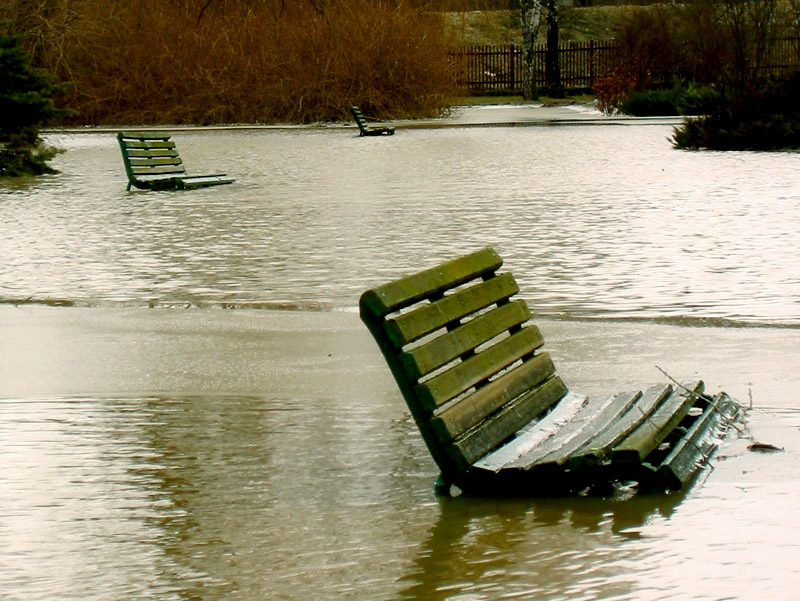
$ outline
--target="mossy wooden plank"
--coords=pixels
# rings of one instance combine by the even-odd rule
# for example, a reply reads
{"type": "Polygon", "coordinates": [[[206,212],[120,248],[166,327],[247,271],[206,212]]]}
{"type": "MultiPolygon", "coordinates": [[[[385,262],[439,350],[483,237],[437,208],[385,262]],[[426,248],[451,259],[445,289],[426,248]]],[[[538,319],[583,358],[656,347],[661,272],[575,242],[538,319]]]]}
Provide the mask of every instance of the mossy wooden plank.
{"type": "Polygon", "coordinates": [[[416,380],[434,371],[506,331],[527,321],[530,317],[530,313],[524,301],[516,301],[497,308],[467,322],[448,332],[400,356],[409,379],[416,380]]]}
{"type": "Polygon", "coordinates": [[[445,444],[455,439],[507,403],[542,383],[556,372],[548,352],[539,354],[487,384],[473,393],[446,407],[431,420],[431,425],[439,440],[445,444]]]}
{"type": "Polygon", "coordinates": [[[703,415],[699,417],[682,438],[675,444],[667,457],[657,467],[658,483],[664,488],[671,490],[679,490],[692,476],[697,470],[701,462],[707,460],[717,446],[715,436],[717,428],[722,424],[728,424],[737,420],[741,407],[726,394],[722,393],[714,397],[704,411],[703,415]]]}
{"type": "Polygon", "coordinates": [[[490,451],[496,448],[521,428],[540,415],[567,394],[567,388],[557,375],[540,386],[522,395],[456,441],[448,447],[451,456],[462,461],[467,465],[471,465],[490,451]]]}
{"type": "Polygon", "coordinates": [[[421,305],[413,310],[387,321],[386,330],[391,341],[399,348],[424,336],[499,302],[504,301],[519,291],[512,274],[503,274],[448,295],[431,303],[421,305]]]}
{"type": "Polygon", "coordinates": [[[630,391],[602,397],[590,397],[588,401],[574,418],[560,428],[557,435],[523,455],[507,467],[512,468],[528,469],[535,464],[544,463],[553,463],[562,464],[577,450],[586,445],[591,439],[621,418],[642,395],[641,391],[630,391]]]}
{"type": "Polygon", "coordinates": [[[649,387],[629,410],[607,428],[599,431],[592,437],[568,459],[570,466],[575,468],[585,464],[595,463],[606,456],[612,448],[639,426],[672,392],[672,386],[668,384],[662,384],[649,387]]]}
{"type": "Polygon", "coordinates": [[[144,166],[179,165],[183,163],[179,157],[150,157],[146,158],[134,157],[130,157],[130,164],[135,167],[144,166]]]}
{"type": "Polygon", "coordinates": [[[166,133],[150,132],[120,132],[120,137],[141,140],[169,140],[171,137],[171,135],[166,133]]]}
{"type": "Polygon", "coordinates": [[[444,263],[436,267],[388,283],[365,292],[359,302],[361,311],[369,311],[376,316],[380,317],[424,299],[439,295],[445,291],[469,281],[494,272],[502,265],[502,260],[493,249],[487,248],[476,252],[444,263]]]}
{"type": "Polygon", "coordinates": [[[125,140],[123,142],[126,148],[131,149],[175,149],[175,143],[171,141],[163,141],[135,140],[131,141],[125,140]]]}
{"type": "Polygon", "coordinates": [[[614,447],[611,457],[613,462],[636,461],[643,461],[651,451],[655,449],[681,421],[695,403],[697,397],[703,393],[704,387],[702,380],[684,387],[675,389],[667,399],[635,429],[614,447]]]}
{"type": "Polygon", "coordinates": [[[415,390],[421,405],[427,409],[432,410],[487,379],[542,346],[543,340],[537,327],[526,328],[477,353],[460,363],[416,386],[415,390]]]}

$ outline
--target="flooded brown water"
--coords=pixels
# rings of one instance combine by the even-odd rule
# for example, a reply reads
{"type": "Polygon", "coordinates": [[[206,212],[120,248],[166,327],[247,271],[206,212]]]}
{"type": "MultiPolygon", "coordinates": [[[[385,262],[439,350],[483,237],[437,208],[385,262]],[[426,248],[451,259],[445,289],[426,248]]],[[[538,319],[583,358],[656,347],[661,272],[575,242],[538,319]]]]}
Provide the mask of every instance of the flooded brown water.
{"type": "Polygon", "coordinates": [[[235,185],[189,192],[127,193],[116,141],[110,134],[61,135],[50,140],[68,149],[57,161],[62,175],[0,185],[0,600],[91,599],[417,599],[446,600],[541,599],[794,599],[800,580],[800,513],[800,365],[799,154],[687,153],[669,147],[669,126],[588,126],[401,130],[391,139],[359,139],[350,130],[180,133],[175,137],[191,172],[213,165],[238,177],[235,185]],[[502,500],[434,496],[436,470],[373,343],[354,310],[360,291],[393,276],[486,245],[495,245],[517,277],[567,385],[590,395],[662,380],[656,365],[681,378],[696,376],[752,405],[745,430],[732,437],[687,493],[674,495],[502,500]],[[748,451],[755,440],[784,449],[771,454],[748,451]]]}

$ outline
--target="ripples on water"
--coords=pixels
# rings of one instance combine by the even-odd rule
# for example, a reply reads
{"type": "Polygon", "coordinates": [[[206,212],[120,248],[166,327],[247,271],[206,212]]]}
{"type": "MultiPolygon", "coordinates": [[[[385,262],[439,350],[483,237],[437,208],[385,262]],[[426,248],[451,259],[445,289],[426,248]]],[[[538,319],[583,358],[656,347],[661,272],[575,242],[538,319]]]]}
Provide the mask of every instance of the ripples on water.
{"type": "MultiPolygon", "coordinates": [[[[684,496],[518,500],[436,499],[431,492],[434,467],[381,362],[324,380],[325,369],[341,369],[338,356],[324,369],[314,364],[318,343],[308,332],[309,363],[267,366],[272,390],[289,389],[281,377],[300,378],[307,367],[319,381],[305,396],[142,394],[5,399],[0,385],[0,601],[142,599],[302,600],[315,599],[410,599],[476,601],[503,599],[794,599],[798,581],[797,511],[796,451],[764,459],[745,452],[746,437],[715,462],[714,479],[684,496]]],[[[353,310],[362,289],[402,273],[486,245],[497,246],[538,315],[640,318],[694,323],[800,326],[800,273],[795,256],[800,238],[796,153],[687,153],[670,148],[668,127],[557,127],[402,130],[392,139],[360,139],[350,131],[182,132],[176,138],[190,172],[225,169],[239,180],[231,186],[186,192],[128,193],[115,139],[111,134],[53,135],[49,141],[69,150],[56,161],[63,174],[0,184],[0,302],[94,305],[264,307],[353,310]]],[[[752,412],[751,425],[788,451],[797,444],[798,412],[787,409],[752,412]]],[[[256,367],[279,351],[289,328],[226,340],[256,367]]],[[[766,360],[748,362],[728,327],[720,362],[736,356],[754,379],[766,360]]],[[[599,346],[610,369],[626,353],[624,336],[599,346]]],[[[157,348],[143,345],[153,361],[133,358],[133,368],[157,369],[157,348]]],[[[122,331],[103,323],[94,335],[99,345],[122,331]]],[[[580,355],[573,363],[579,374],[599,359],[580,355]]],[[[561,347],[579,355],[586,338],[578,336],[561,347]]],[[[759,330],[749,329],[746,342],[758,352],[759,330]]],[[[212,337],[202,352],[221,353],[212,337]]],[[[784,382],[767,382],[789,399],[784,382]]],[[[191,369],[167,381],[191,380],[191,369]]],[[[52,353],[63,351],[55,330],[52,353]]],[[[214,375],[226,360],[215,356],[214,375]]],[[[188,314],[194,332],[203,325],[188,314]]]]}
{"type": "Polygon", "coordinates": [[[79,304],[128,303],[226,303],[233,307],[271,304],[352,308],[364,288],[414,268],[487,245],[496,246],[520,281],[523,293],[539,313],[557,315],[708,319],[800,325],[800,271],[794,254],[800,243],[799,154],[679,152],[668,143],[669,126],[582,126],[578,127],[480,128],[400,131],[392,140],[359,138],[348,131],[183,132],[176,138],[190,172],[221,168],[238,178],[234,185],[187,192],[125,193],[125,177],[113,134],[54,135],[49,141],[69,150],[56,161],[63,174],[0,188],[0,214],[5,234],[0,244],[5,267],[0,274],[0,294],[4,299],[65,300],[79,304]]]}
{"type": "MultiPolygon", "coordinates": [[[[433,497],[428,457],[411,420],[398,416],[394,407],[365,403],[337,405],[326,400],[228,396],[223,399],[203,397],[84,398],[0,400],[0,456],[4,465],[0,493],[0,598],[17,600],[72,599],[427,599],[758,599],[793,600],[798,576],[797,543],[786,523],[800,492],[796,483],[762,474],[738,486],[730,474],[764,463],[741,459],[742,447],[714,463],[726,474],[698,489],[679,513],[680,495],[624,498],[614,502],[597,498],[500,500],[433,497]],[[760,502],[765,496],[747,490],[764,485],[771,503],[768,511],[760,502]]],[[[790,411],[784,417],[800,428],[799,414],[790,411]]]]}

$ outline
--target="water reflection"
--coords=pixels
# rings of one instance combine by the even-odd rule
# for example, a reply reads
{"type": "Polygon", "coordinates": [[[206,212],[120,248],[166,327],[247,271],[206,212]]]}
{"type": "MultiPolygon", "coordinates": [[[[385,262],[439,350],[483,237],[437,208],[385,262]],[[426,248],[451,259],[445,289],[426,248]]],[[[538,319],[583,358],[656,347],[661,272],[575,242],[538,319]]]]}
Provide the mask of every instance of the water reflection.
{"type": "Polygon", "coordinates": [[[343,131],[181,133],[178,142],[191,171],[218,164],[237,177],[236,185],[184,193],[128,193],[113,135],[66,135],[48,141],[69,148],[58,160],[62,175],[0,183],[0,301],[110,306],[115,310],[3,307],[5,389],[52,391],[51,397],[0,398],[0,600],[191,599],[538,599],[795,598],[798,476],[795,349],[800,312],[797,154],[689,153],[674,151],[666,141],[669,127],[576,127],[401,131],[391,140],[365,140],[343,131]],[[686,495],[608,499],[435,499],[431,489],[436,470],[377,351],[364,331],[339,321],[351,312],[362,289],[409,269],[489,244],[499,248],[538,316],[624,317],[617,323],[545,319],[550,351],[568,359],[570,381],[585,393],[626,388],[651,378],[654,364],[708,379],[745,398],[751,386],[762,409],[751,414],[751,429],[787,452],[764,459],[735,446],[715,462],[713,476],[686,495]],[[265,311],[176,311],[194,305],[237,308],[306,308],[301,320],[265,311]],[[641,325],[640,318],[696,327],[641,325]],[[734,323],[774,326],[769,328],[716,328],[734,323]]]}
{"type": "Polygon", "coordinates": [[[402,579],[409,584],[402,592],[402,598],[440,600],[458,598],[494,599],[529,598],[556,598],[571,591],[577,596],[595,595],[595,599],[631,595],[635,587],[627,578],[617,579],[619,564],[628,555],[614,534],[636,535],[636,529],[644,525],[655,513],[668,518],[683,499],[682,495],[634,496],[616,500],[590,497],[513,500],[494,500],[459,497],[440,499],[440,515],[418,552],[414,568],[402,579]],[[580,590],[576,586],[576,575],[580,576],[580,590]]]}

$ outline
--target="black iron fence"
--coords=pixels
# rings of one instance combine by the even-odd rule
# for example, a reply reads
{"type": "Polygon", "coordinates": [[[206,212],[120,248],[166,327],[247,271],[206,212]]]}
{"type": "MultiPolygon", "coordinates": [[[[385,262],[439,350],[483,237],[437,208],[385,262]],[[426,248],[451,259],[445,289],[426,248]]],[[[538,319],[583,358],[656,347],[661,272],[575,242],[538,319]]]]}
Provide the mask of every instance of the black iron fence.
{"type": "MultiPolygon", "coordinates": [[[[470,46],[451,52],[450,59],[457,83],[463,89],[475,94],[508,93],[521,93],[524,63],[522,47],[512,44],[504,46],[470,46]]],[[[626,57],[623,48],[613,41],[570,42],[559,45],[559,62],[561,73],[561,83],[565,90],[592,90],[597,78],[609,74],[617,67],[625,63],[626,57]]],[[[776,39],[769,56],[762,68],[774,72],[800,68],[800,37],[776,39]]],[[[546,88],[545,65],[546,44],[538,44],[534,56],[534,72],[535,86],[540,90],[546,88]]],[[[674,75],[687,71],[679,58],[674,65],[665,65],[661,72],[674,75]]]]}

